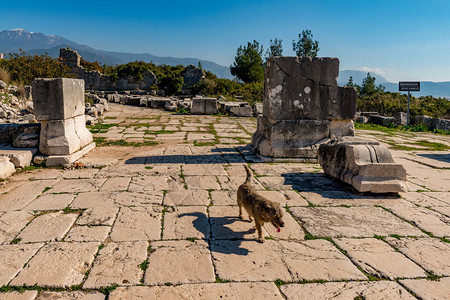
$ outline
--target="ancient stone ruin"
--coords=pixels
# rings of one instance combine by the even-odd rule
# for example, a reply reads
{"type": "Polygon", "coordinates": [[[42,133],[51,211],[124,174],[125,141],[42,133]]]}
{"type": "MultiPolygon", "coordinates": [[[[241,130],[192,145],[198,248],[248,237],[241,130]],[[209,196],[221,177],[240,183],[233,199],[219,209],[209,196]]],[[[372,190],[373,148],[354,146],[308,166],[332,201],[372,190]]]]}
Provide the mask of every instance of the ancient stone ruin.
{"type": "Polygon", "coordinates": [[[32,83],[32,94],[36,119],[41,123],[39,149],[42,154],[48,156],[46,162],[47,166],[66,166],[71,164],[76,160],[94,148],[93,137],[85,125],[84,80],[78,79],[56,78],[58,79],[35,79],[32,83]]]}
{"type": "Polygon", "coordinates": [[[78,52],[67,48],[60,48],[60,57],[65,64],[76,74],[77,74],[79,79],[83,79],[85,82],[85,87],[90,90],[144,90],[149,89],[152,85],[156,83],[156,76],[150,71],[143,72],[143,80],[140,81],[130,76],[126,78],[120,78],[117,82],[112,80],[111,76],[105,75],[97,71],[88,71],[83,67],[81,65],[81,57],[78,52]]]}
{"type": "Polygon", "coordinates": [[[252,142],[259,154],[263,156],[280,157],[313,158],[317,157],[318,146],[322,143],[328,142],[332,136],[338,137],[354,135],[353,119],[356,109],[356,90],[351,87],[337,87],[337,81],[339,70],[339,60],[335,58],[308,58],[286,57],[275,57],[269,59],[266,66],[265,73],[263,108],[263,114],[258,117],[257,129],[252,138],[252,142]]]}
{"type": "Polygon", "coordinates": [[[349,184],[356,188],[360,192],[385,193],[392,192],[403,192],[407,191],[406,182],[406,170],[402,165],[395,163],[389,150],[378,142],[373,140],[354,137],[342,137],[325,144],[320,145],[319,150],[319,162],[325,173],[331,176],[349,184]]]}
{"type": "MultiPolygon", "coordinates": [[[[102,74],[98,71],[87,71],[81,64],[81,57],[78,52],[67,48],[60,48],[60,58],[74,73],[78,75],[78,78],[84,80],[86,89],[90,90],[113,91],[144,90],[142,91],[150,90],[153,85],[156,84],[158,79],[152,71],[145,71],[142,75],[142,80],[137,80],[132,76],[128,76],[125,78],[119,78],[118,81],[114,81],[111,76],[102,74]]],[[[205,72],[200,68],[198,68],[193,65],[189,65],[183,72],[184,85],[183,88],[188,89],[199,82],[205,79],[205,72]]]]}

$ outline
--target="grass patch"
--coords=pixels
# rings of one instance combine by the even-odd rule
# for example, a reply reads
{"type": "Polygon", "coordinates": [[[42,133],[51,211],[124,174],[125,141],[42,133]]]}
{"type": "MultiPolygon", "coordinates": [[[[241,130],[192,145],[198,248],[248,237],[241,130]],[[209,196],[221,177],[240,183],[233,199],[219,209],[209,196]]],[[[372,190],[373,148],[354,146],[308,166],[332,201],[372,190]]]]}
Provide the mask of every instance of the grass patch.
{"type": "Polygon", "coordinates": [[[87,126],[87,127],[91,132],[92,133],[99,133],[100,131],[109,130],[109,128],[113,127],[118,126],[118,123],[114,123],[106,124],[102,123],[98,123],[95,125],[91,126],[87,126]]]}
{"type": "Polygon", "coordinates": [[[106,117],[103,119],[108,120],[114,120],[118,118],[116,117],[106,117]]]}
{"type": "Polygon", "coordinates": [[[200,142],[194,141],[194,144],[192,145],[201,147],[204,146],[212,146],[216,145],[216,142],[200,142]]]}
{"type": "Polygon", "coordinates": [[[12,244],[18,244],[21,240],[21,238],[16,238],[12,240],[11,243],[12,244]]]}
{"type": "Polygon", "coordinates": [[[146,271],[148,269],[149,265],[149,261],[147,260],[143,261],[140,265],[139,263],[139,268],[144,271],[146,271]]]}
{"type": "Polygon", "coordinates": [[[149,141],[139,142],[126,142],[128,141],[122,139],[120,140],[110,141],[105,139],[107,138],[103,137],[94,137],[93,139],[97,146],[129,146],[133,147],[150,146],[158,145],[159,143],[155,141],[147,140],[149,141]]]}
{"type": "Polygon", "coordinates": [[[197,240],[195,237],[189,237],[185,239],[193,243],[197,240]]]}
{"type": "Polygon", "coordinates": [[[224,280],[220,278],[220,277],[216,275],[215,282],[216,283],[228,283],[229,281],[228,280],[224,280]]]}
{"type": "Polygon", "coordinates": [[[79,213],[83,211],[82,209],[73,209],[67,206],[67,207],[64,208],[63,211],[64,214],[75,213],[79,213]]]}
{"type": "Polygon", "coordinates": [[[99,289],[100,292],[107,296],[111,294],[110,293],[118,287],[118,285],[117,284],[113,284],[107,287],[104,287],[99,289]]]}
{"type": "Polygon", "coordinates": [[[145,166],[145,170],[146,169],[150,170],[154,168],[151,166],[145,166]]]}
{"type": "Polygon", "coordinates": [[[277,287],[279,287],[286,284],[286,282],[284,282],[284,281],[280,279],[276,279],[274,282],[277,287]]]}

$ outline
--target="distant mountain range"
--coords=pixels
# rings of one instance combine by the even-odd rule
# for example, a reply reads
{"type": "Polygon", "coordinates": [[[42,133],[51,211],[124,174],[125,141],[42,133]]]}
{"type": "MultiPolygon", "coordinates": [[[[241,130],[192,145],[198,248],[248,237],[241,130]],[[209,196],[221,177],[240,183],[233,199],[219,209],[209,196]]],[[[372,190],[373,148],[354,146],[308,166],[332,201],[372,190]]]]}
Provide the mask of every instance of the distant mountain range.
{"type": "MultiPolygon", "coordinates": [[[[411,92],[412,95],[417,97],[422,96],[426,96],[431,95],[435,97],[443,97],[450,98],[450,81],[445,82],[441,82],[421,81],[420,86],[421,92],[411,92]]],[[[351,75],[355,84],[361,85],[363,81],[366,77],[368,72],[366,71],[348,70],[343,70],[339,72],[338,84],[343,85],[347,84],[351,75]]],[[[380,84],[384,86],[386,91],[393,92],[398,92],[398,82],[396,83],[390,82],[380,75],[371,72],[371,76],[375,77],[375,81],[376,85],[380,84]]]]}
{"type": "Polygon", "coordinates": [[[31,32],[21,29],[16,29],[12,30],[0,31],[0,52],[5,54],[12,53],[17,53],[21,49],[30,55],[47,53],[52,57],[58,57],[60,48],[67,47],[77,51],[86,61],[97,61],[102,64],[107,64],[112,65],[123,64],[132,61],[140,60],[157,64],[178,65],[182,65],[186,66],[191,64],[197,66],[199,62],[202,64],[203,69],[210,71],[220,78],[224,78],[233,79],[228,66],[223,66],[211,61],[194,58],[185,58],[161,57],[145,53],[139,53],[141,54],[116,52],[95,49],[86,45],[82,45],[59,36],[51,35],[46,35],[42,33],[35,32],[31,32]]]}
{"type": "MultiPolygon", "coordinates": [[[[53,57],[59,57],[59,48],[68,47],[77,51],[86,61],[98,61],[99,63],[112,65],[123,64],[132,61],[140,60],[157,64],[178,65],[182,65],[186,66],[191,64],[196,65],[200,62],[203,68],[215,74],[220,78],[224,78],[233,79],[228,66],[223,66],[211,61],[194,58],[185,58],[161,57],[146,53],[131,53],[115,52],[95,49],[86,45],[82,45],[59,36],[51,35],[47,35],[37,32],[31,32],[21,29],[0,31],[0,52],[5,54],[12,53],[17,53],[21,49],[30,55],[47,53],[53,57]]],[[[450,97],[450,82],[439,82],[421,81],[421,91],[412,93],[415,96],[421,96],[432,95],[436,97],[450,97]]],[[[367,72],[354,70],[343,70],[339,72],[338,84],[345,85],[348,81],[351,75],[355,84],[362,84],[363,79],[367,77],[367,72]]],[[[398,83],[392,83],[376,73],[371,73],[376,79],[376,84],[381,84],[386,87],[386,91],[394,92],[398,92],[398,83]]]]}

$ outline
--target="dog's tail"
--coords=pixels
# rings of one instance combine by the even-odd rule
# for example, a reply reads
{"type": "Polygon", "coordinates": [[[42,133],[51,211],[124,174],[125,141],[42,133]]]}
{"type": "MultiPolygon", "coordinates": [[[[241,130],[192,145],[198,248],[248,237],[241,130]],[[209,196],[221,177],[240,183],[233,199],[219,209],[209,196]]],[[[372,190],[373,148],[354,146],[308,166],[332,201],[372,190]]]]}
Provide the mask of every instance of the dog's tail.
{"type": "Polygon", "coordinates": [[[246,181],[246,183],[251,181],[252,175],[252,174],[248,166],[249,165],[244,164],[244,168],[245,168],[247,175],[245,183],[246,181]]]}

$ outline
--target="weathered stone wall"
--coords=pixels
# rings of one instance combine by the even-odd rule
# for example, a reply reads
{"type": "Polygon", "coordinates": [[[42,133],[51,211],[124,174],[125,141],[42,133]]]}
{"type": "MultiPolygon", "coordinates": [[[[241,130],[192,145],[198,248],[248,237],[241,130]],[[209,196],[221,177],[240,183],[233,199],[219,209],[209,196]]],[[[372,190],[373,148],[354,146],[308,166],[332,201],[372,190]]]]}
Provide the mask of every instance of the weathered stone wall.
{"type": "Polygon", "coordinates": [[[201,81],[205,79],[205,71],[200,68],[198,68],[193,65],[189,65],[183,72],[184,84],[186,88],[191,87],[201,81]]]}
{"type": "Polygon", "coordinates": [[[131,76],[125,78],[121,78],[116,82],[112,81],[111,76],[101,74],[99,71],[88,71],[83,67],[81,65],[81,57],[76,51],[66,48],[60,48],[60,57],[66,65],[70,67],[74,73],[78,75],[78,78],[84,80],[86,89],[93,90],[146,90],[156,83],[157,80],[155,75],[150,71],[143,72],[143,80],[138,81],[131,76]]]}
{"type": "Polygon", "coordinates": [[[337,137],[354,134],[353,120],[356,110],[356,90],[351,87],[337,87],[337,81],[339,70],[339,60],[335,58],[309,58],[287,57],[275,57],[269,59],[265,71],[263,109],[263,115],[258,117],[258,127],[252,138],[252,143],[260,154],[265,156],[286,157],[317,157],[317,148],[319,144],[328,141],[331,136],[337,137]]]}

